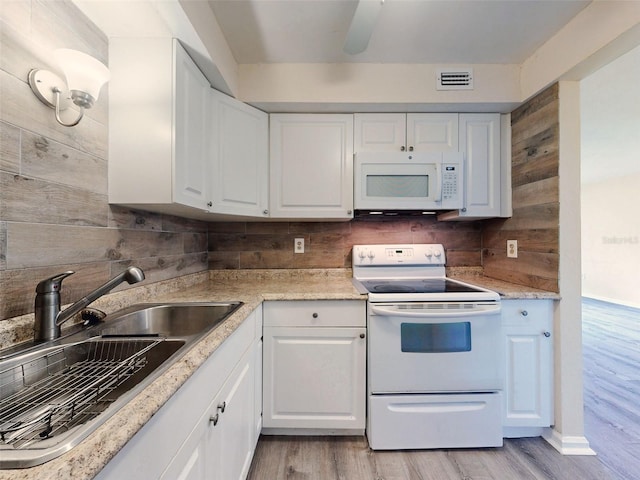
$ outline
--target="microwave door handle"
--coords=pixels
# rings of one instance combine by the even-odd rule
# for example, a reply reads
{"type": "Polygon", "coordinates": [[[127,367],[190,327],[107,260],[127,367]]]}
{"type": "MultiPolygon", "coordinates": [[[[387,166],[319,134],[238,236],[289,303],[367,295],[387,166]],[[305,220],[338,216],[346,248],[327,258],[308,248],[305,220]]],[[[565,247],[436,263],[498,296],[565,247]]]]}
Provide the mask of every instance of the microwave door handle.
{"type": "Polygon", "coordinates": [[[435,163],[436,171],[436,192],[435,199],[438,203],[442,201],[442,166],[440,162],[435,163]]]}

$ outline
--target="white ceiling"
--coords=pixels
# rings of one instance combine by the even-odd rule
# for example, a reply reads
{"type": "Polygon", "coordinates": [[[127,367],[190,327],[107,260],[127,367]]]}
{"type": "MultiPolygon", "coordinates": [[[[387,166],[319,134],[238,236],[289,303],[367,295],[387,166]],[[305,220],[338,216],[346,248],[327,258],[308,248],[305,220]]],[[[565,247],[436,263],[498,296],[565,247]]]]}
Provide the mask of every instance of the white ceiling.
{"type": "Polygon", "coordinates": [[[575,0],[385,0],[366,51],[353,56],[343,53],[342,48],[352,18],[358,2],[354,0],[208,0],[238,64],[266,63],[331,63],[362,62],[373,63],[520,64],[591,1],[575,0]]]}

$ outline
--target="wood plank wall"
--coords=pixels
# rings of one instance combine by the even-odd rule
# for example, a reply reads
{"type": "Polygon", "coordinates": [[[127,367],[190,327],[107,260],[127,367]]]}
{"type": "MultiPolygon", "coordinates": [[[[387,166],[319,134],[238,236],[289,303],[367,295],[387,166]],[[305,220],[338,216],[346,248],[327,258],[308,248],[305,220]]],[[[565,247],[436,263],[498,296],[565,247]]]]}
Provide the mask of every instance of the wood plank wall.
{"type": "MultiPolygon", "coordinates": [[[[207,224],[166,216],[133,211],[109,206],[107,201],[108,87],[103,87],[98,101],[77,127],[68,128],[57,124],[52,110],[40,103],[32,93],[26,81],[29,70],[35,67],[56,70],[49,62],[52,49],[64,47],[84,51],[106,63],[108,56],[108,42],[103,33],[79,11],[72,2],[38,2],[24,1],[0,2],[0,167],[0,320],[32,312],[37,281],[64,271],[74,269],[77,273],[64,281],[62,300],[66,304],[81,297],[130,265],[137,265],[145,271],[148,283],[207,270],[207,224]]],[[[135,176],[145,173],[132,171],[135,176]]]]}
{"type": "Polygon", "coordinates": [[[346,222],[213,223],[209,227],[209,269],[298,268],[351,268],[351,250],[353,245],[394,243],[403,244],[426,243],[441,243],[446,247],[447,266],[481,266],[481,222],[438,222],[431,217],[400,217],[367,219],[359,218],[346,222]],[[293,254],[294,240],[297,236],[305,239],[305,254],[293,254]]]}
{"type": "Polygon", "coordinates": [[[536,288],[558,292],[559,193],[558,180],[559,153],[558,85],[556,84],[536,96],[512,112],[512,165],[513,217],[506,220],[494,220],[487,222],[482,233],[483,259],[484,274],[490,277],[536,288]],[[518,240],[518,258],[506,258],[506,242],[510,239],[518,240]]]}

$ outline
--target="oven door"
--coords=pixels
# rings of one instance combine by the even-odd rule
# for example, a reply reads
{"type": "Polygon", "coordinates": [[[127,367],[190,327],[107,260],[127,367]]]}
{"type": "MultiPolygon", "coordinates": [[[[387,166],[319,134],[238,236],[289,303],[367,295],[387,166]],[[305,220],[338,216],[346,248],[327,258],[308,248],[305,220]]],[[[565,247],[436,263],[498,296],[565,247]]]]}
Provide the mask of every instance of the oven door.
{"type": "Polygon", "coordinates": [[[372,394],[397,393],[479,392],[488,392],[502,390],[500,362],[502,358],[501,344],[500,302],[412,302],[407,303],[368,303],[368,317],[369,389],[372,394]]]}

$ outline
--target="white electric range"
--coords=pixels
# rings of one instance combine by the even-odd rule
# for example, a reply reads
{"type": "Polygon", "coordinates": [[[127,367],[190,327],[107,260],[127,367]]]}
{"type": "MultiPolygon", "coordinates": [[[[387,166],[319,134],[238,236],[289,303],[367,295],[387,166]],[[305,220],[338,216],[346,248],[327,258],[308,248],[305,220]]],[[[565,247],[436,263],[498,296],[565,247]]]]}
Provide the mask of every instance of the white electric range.
{"type": "Polygon", "coordinates": [[[502,377],[501,373],[502,351],[499,295],[489,290],[445,277],[445,248],[439,244],[397,245],[355,245],[352,252],[353,282],[358,291],[368,294],[367,315],[368,341],[368,410],[367,435],[371,449],[403,449],[489,447],[502,445],[501,409],[502,377]]]}

